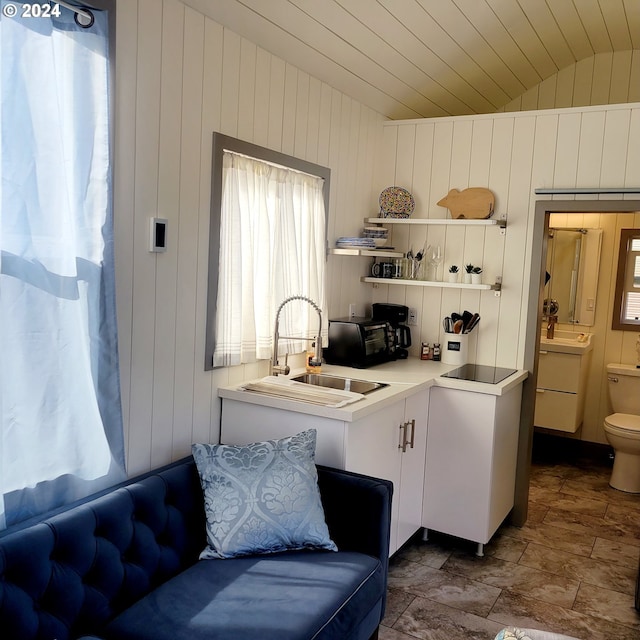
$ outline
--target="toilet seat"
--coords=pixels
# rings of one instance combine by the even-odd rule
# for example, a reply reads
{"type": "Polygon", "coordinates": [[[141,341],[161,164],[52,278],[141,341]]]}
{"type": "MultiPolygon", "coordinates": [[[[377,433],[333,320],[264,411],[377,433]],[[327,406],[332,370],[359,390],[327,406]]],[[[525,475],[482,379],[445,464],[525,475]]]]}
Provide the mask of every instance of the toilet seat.
{"type": "Polygon", "coordinates": [[[615,413],[606,417],[604,421],[605,429],[615,434],[615,433],[630,438],[636,438],[640,439],[640,416],[631,414],[615,413]]]}

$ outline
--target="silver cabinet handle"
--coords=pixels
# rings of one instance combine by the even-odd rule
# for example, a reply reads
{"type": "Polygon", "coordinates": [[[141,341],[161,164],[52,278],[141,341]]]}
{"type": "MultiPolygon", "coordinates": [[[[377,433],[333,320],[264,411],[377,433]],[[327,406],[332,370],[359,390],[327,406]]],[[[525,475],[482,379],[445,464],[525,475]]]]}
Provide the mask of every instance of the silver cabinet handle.
{"type": "Polygon", "coordinates": [[[415,434],[415,419],[412,419],[409,424],[411,425],[411,438],[409,444],[412,449],[414,448],[415,434]]]}
{"type": "Polygon", "coordinates": [[[618,383],[619,381],[618,377],[614,376],[608,376],[608,380],[609,382],[618,383]]]}
{"type": "Polygon", "coordinates": [[[399,427],[401,434],[401,439],[398,448],[402,450],[404,454],[407,450],[407,446],[414,449],[415,435],[415,419],[412,420],[399,425],[399,427]],[[407,438],[409,425],[411,428],[411,436],[409,440],[407,438]]]}
{"type": "Polygon", "coordinates": [[[403,424],[399,425],[401,436],[400,442],[398,448],[402,450],[403,453],[406,452],[407,440],[407,426],[408,422],[403,424]]]}
{"type": "Polygon", "coordinates": [[[540,350],[539,353],[541,355],[547,355],[548,353],[548,351],[544,350],[540,350]]]}

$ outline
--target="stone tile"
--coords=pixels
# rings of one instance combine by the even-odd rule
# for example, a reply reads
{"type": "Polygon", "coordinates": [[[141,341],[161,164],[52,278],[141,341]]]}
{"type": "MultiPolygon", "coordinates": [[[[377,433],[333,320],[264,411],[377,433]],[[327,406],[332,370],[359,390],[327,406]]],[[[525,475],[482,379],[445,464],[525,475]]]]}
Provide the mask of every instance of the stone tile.
{"type": "Polygon", "coordinates": [[[525,549],[527,544],[526,540],[520,540],[499,530],[484,548],[484,552],[485,556],[493,557],[510,562],[517,563],[525,549]]]}
{"type": "Polygon", "coordinates": [[[385,626],[381,625],[379,629],[379,640],[415,640],[416,636],[410,636],[401,632],[385,626]]]}
{"type": "Polygon", "coordinates": [[[521,558],[520,564],[582,582],[627,594],[633,594],[635,589],[635,582],[637,575],[637,567],[625,567],[607,562],[579,556],[569,553],[530,543],[521,558]]]}
{"type": "Polygon", "coordinates": [[[638,565],[638,560],[640,557],[640,546],[631,545],[619,542],[612,541],[601,538],[596,538],[593,550],[591,556],[592,558],[626,566],[633,565],[638,565]]]}
{"type": "Polygon", "coordinates": [[[437,542],[421,542],[419,543],[413,543],[402,548],[397,554],[397,558],[427,565],[438,570],[444,564],[452,552],[452,548],[443,545],[437,542]]]}
{"type": "Polygon", "coordinates": [[[563,477],[551,473],[538,473],[530,475],[530,486],[559,492],[565,481],[563,477]]]}
{"type": "Polygon", "coordinates": [[[523,527],[514,527],[510,526],[504,529],[505,534],[518,539],[536,543],[587,557],[591,555],[595,540],[595,536],[589,533],[574,531],[544,523],[531,525],[527,522],[523,527]]]}
{"type": "Polygon", "coordinates": [[[607,484],[611,475],[612,466],[608,466],[594,465],[592,460],[585,459],[570,465],[563,464],[564,470],[563,476],[568,480],[577,480],[586,485],[591,485],[595,487],[602,486],[603,482],[607,484]]]}
{"type": "Polygon", "coordinates": [[[604,517],[605,522],[611,522],[627,526],[640,532],[640,510],[629,509],[628,505],[609,504],[604,517]]]}
{"type": "Polygon", "coordinates": [[[529,502],[540,503],[550,508],[577,513],[600,517],[604,516],[607,508],[607,501],[583,497],[578,500],[573,496],[543,488],[531,486],[529,492],[529,502]]]}
{"type": "Polygon", "coordinates": [[[577,593],[579,585],[578,581],[567,578],[526,566],[516,564],[491,557],[475,558],[454,553],[442,569],[457,575],[461,575],[476,581],[503,589],[507,589],[556,605],[571,608],[577,593]]]}
{"type": "Polygon", "coordinates": [[[640,633],[640,616],[634,607],[634,596],[596,587],[586,584],[581,584],[573,609],[594,617],[635,629],[640,633]]]}
{"type": "Polygon", "coordinates": [[[424,598],[416,598],[407,610],[399,619],[393,629],[402,632],[413,638],[418,638],[422,640],[451,640],[455,639],[468,640],[492,640],[503,627],[500,623],[452,608],[424,598]]]}
{"type": "Polygon", "coordinates": [[[389,588],[406,591],[411,594],[427,598],[460,610],[483,616],[487,615],[499,594],[501,589],[468,579],[462,576],[458,576],[417,563],[405,561],[401,561],[395,564],[389,575],[389,588]]]}
{"type": "Polygon", "coordinates": [[[591,479],[591,482],[585,480],[579,479],[566,480],[561,489],[564,494],[594,499],[602,500],[611,503],[628,503],[632,505],[638,500],[632,496],[616,490],[609,486],[609,477],[598,479],[591,479]]]}
{"type": "Polygon", "coordinates": [[[566,464],[560,464],[540,463],[532,462],[530,473],[530,480],[538,480],[542,477],[554,477],[562,479],[565,479],[567,474],[570,470],[566,464]]]}
{"type": "Polygon", "coordinates": [[[633,494],[621,491],[608,486],[607,489],[606,500],[612,505],[624,506],[628,509],[631,509],[637,512],[640,511],[640,494],[633,494]]]}
{"type": "Polygon", "coordinates": [[[416,596],[401,590],[390,588],[387,591],[387,597],[385,615],[382,624],[392,627],[399,617],[407,608],[415,598],[416,596]]]}
{"type": "Polygon", "coordinates": [[[527,524],[535,524],[542,523],[549,509],[547,506],[538,503],[530,502],[528,505],[527,524]]]}
{"type": "Polygon", "coordinates": [[[640,543],[640,530],[618,523],[587,515],[567,512],[550,509],[544,519],[544,524],[549,524],[561,528],[576,532],[592,535],[613,541],[634,545],[640,543]]]}
{"type": "Polygon", "coordinates": [[[587,640],[637,640],[637,632],[627,627],[609,622],[580,612],[549,604],[508,591],[504,591],[498,599],[488,617],[504,626],[513,626],[536,629],[569,635],[587,640]]]}

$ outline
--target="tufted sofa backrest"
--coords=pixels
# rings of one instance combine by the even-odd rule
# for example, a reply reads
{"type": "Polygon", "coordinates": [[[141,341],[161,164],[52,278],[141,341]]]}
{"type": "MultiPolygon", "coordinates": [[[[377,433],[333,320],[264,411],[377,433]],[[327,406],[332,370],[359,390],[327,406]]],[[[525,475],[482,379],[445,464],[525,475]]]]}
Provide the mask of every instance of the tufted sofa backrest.
{"type": "Polygon", "coordinates": [[[92,632],[154,588],[196,561],[206,543],[202,493],[194,463],[189,458],[157,472],[131,482],[99,497],[92,499],[41,522],[0,538],[0,637],[4,640],[69,640],[92,632]]]}

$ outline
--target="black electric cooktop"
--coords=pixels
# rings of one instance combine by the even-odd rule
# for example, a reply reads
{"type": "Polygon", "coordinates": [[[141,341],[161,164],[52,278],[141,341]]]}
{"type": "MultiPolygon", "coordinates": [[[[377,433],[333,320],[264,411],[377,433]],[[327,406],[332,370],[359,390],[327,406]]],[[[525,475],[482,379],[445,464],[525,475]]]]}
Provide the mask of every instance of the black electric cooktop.
{"type": "Polygon", "coordinates": [[[441,375],[441,377],[445,377],[491,384],[497,384],[516,372],[516,369],[489,366],[485,365],[467,364],[441,375]]]}

